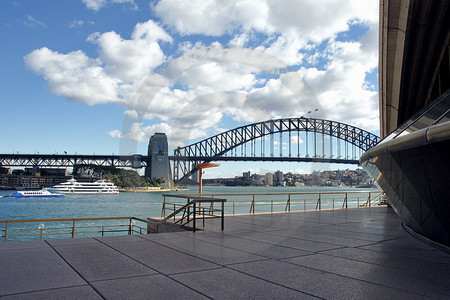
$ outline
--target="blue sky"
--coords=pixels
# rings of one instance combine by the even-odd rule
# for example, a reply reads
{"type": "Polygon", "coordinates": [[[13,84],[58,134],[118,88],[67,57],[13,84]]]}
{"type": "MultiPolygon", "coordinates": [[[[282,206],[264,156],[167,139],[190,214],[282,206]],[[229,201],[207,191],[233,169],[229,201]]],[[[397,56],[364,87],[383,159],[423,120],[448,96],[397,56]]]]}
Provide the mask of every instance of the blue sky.
{"type": "MultiPolygon", "coordinates": [[[[71,0],[5,1],[0,2],[0,37],[2,41],[0,79],[2,116],[0,120],[0,153],[51,153],[110,154],[146,153],[148,138],[155,132],[167,132],[171,147],[184,145],[241,125],[279,117],[298,117],[317,107],[321,108],[316,116],[348,123],[378,134],[378,94],[377,71],[378,9],[377,1],[297,1],[234,0],[226,1],[202,0],[191,1],[171,0],[150,1],[130,0],[71,0]]],[[[302,164],[230,164],[211,171],[208,177],[237,175],[247,170],[262,172],[279,169],[310,171],[318,166],[302,164]]],[[[325,166],[333,169],[341,166],[325,166]]]]}

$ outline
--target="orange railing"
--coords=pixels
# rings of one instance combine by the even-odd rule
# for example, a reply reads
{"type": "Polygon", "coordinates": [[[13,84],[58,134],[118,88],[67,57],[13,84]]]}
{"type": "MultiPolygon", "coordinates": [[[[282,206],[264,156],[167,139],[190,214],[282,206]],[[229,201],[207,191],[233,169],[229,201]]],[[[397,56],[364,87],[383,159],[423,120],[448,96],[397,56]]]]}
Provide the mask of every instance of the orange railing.
{"type": "MultiPolygon", "coordinates": [[[[226,198],[225,214],[244,214],[284,212],[313,210],[351,208],[370,206],[378,204],[381,196],[385,193],[378,191],[371,191],[359,190],[361,191],[311,192],[273,193],[213,193],[198,195],[200,194],[177,194],[177,197],[209,197],[226,198]]],[[[166,211],[173,211],[178,207],[186,203],[168,199],[175,197],[173,194],[163,194],[163,204],[161,217],[166,217],[166,211]]]]}
{"type": "Polygon", "coordinates": [[[107,217],[103,218],[73,218],[51,219],[38,219],[16,220],[0,220],[0,224],[3,228],[0,231],[0,241],[15,240],[23,240],[39,238],[40,239],[51,237],[58,238],[94,236],[101,236],[125,233],[129,235],[136,233],[147,233],[147,220],[134,217],[107,217]],[[137,224],[145,223],[145,227],[137,224]]]}

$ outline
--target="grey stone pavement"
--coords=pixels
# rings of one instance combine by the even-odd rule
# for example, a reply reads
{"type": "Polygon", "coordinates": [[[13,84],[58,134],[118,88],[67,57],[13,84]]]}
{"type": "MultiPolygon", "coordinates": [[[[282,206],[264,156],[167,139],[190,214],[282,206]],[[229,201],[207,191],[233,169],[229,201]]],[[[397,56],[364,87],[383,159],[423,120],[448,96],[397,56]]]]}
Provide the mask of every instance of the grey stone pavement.
{"type": "Polygon", "coordinates": [[[209,220],[205,229],[201,231],[95,238],[59,239],[40,241],[0,243],[0,299],[232,299],[450,299],[450,255],[423,243],[410,235],[403,228],[400,221],[389,207],[373,207],[343,210],[228,216],[225,221],[225,229],[222,233],[216,220],[209,220]]]}

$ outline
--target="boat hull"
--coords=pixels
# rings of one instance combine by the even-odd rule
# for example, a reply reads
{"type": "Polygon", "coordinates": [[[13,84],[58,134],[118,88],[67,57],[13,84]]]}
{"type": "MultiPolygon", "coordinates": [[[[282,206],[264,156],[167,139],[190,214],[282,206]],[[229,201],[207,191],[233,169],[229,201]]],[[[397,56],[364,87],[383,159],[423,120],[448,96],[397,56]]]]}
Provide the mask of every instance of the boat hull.
{"type": "Polygon", "coordinates": [[[19,194],[17,195],[14,194],[9,196],[9,197],[20,198],[61,198],[65,196],[64,194],[52,195],[23,195],[19,194]]]}

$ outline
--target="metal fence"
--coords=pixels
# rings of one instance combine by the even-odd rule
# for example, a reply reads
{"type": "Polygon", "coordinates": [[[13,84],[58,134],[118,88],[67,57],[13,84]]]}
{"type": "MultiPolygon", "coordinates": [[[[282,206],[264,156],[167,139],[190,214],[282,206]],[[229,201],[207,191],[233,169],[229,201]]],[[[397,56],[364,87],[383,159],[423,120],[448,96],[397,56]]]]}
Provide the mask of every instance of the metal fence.
{"type": "Polygon", "coordinates": [[[147,233],[147,222],[149,221],[134,217],[108,217],[104,218],[78,218],[56,219],[39,219],[17,220],[0,220],[0,224],[3,228],[0,231],[0,241],[24,240],[50,238],[67,238],[113,235],[121,235],[126,234],[131,235],[135,233],[147,233]]]}
{"type": "MultiPolygon", "coordinates": [[[[332,209],[353,208],[377,205],[383,202],[384,193],[380,191],[350,191],[346,192],[306,192],[284,193],[235,193],[201,194],[184,194],[176,196],[191,197],[214,197],[227,199],[225,207],[225,213],[233,215],[238,214],[246,214],[284,212],[304,211],[313,210],[332,209]]],[[[163,194],[163,204],[161,217],[166,217],[166,211],[173,211],[175,208],[184,203],[174,200],[168,200],[174,195],[168,194],[163,194]]]]}

